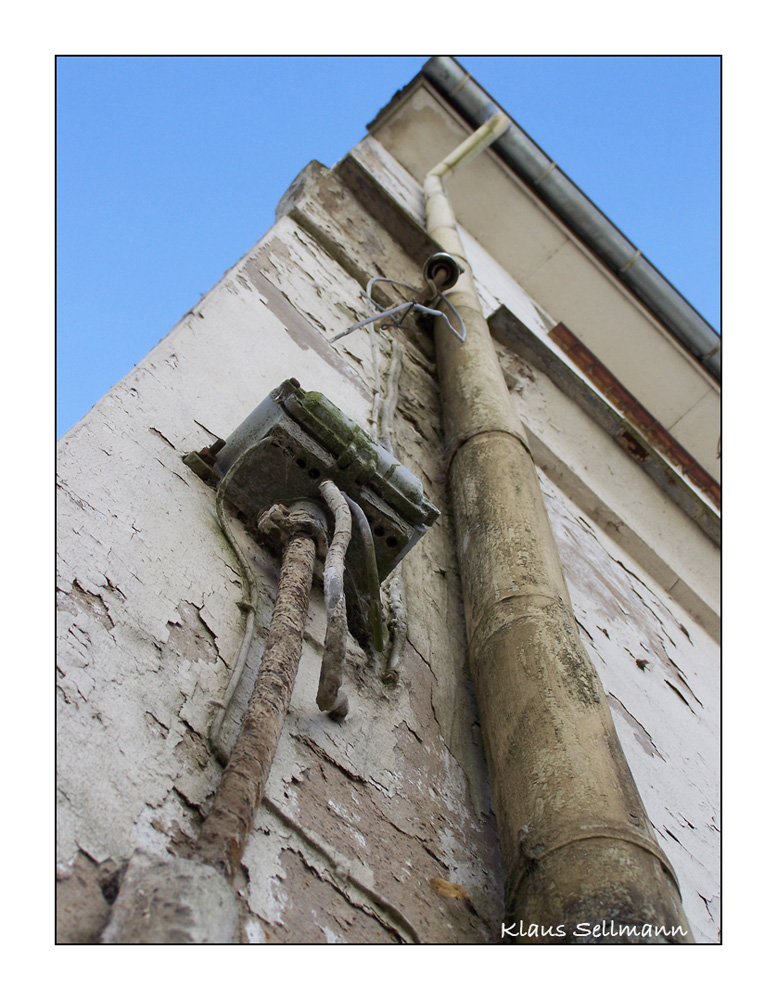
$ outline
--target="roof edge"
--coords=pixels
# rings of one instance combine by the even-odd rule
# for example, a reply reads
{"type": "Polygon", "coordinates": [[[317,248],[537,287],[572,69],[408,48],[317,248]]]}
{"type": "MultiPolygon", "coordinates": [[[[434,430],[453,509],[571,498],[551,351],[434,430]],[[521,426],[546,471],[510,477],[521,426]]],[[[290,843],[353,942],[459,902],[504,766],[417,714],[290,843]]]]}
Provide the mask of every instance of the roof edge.
{"type": "Polygon", "coordinates": [[[429,59],[409,84],[396,94],[368,128],[380,119],[422,77],[475,129],[495,113],[506,113],[512,125],[491,147],[517,176],[521,178],[638,298],[646,305],[668,330],[718,382],[721,376],[721,336],[638,249],[515,122],[452,56],[436,56],[429,59]]]}

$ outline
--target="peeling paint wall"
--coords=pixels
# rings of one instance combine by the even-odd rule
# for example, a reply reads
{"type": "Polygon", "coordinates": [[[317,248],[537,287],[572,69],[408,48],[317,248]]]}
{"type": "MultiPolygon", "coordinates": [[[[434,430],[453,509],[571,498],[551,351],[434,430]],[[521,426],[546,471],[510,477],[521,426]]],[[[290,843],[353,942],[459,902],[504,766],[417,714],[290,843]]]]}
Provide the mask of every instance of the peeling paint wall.
{"type": "MultiPolygon", "coordinates": [[[[334,351],[323,341],[364,315],[359,287],[306,232],[285,217],[61,443],[59,458],[59,849],[61,885],[80,886],[82,869],[121,868],[136,849],[187,856],[222,772],[207,742],[208,729],[242,638],[240,570],[214,516],[213,492],[181,462],[182,455],[227,434],[284,378],[295,375],[306,388],[321,389],[348,414],[365,425],[371,402],[371,355],[364,335],[334,351]]],[[[497,937],[501,912],[501,873],[474,707],[466,682],[464,639],[452,540],[438,468],[439,417],[431,362],[408,341],[396,435],[400,457],[422,477],[427,494],[443,511],[440,523],[407,558],[409,637],[396,690],[383,687],[356,644],[350,646],[348,686],[353,710],[342,726],[317,712],[315,694],[325,626],[321,591],[316,587],[298,682],[263,807],[243,860],[243,940],[482,941],[497,937]],[[445,898],[434,879],[464,886],[465,898],[445,898]]],[[[248,665],[225,725],[225,739],[234,738],[260,658],[277,582],[277,564],[235,524],[261,580],[261,610],[248,665]]],[[[410,268],[399,247],[382,250],[380,233],[367,230],[381,266],[405,273],[410,268]]],[[[65,913],[62,936],[93,933],[98,917],[80,922],[65,913]]],[[[88,892],[103,894],[94,875],[88,892]]]]}
{"type": "Polygon", "coordinates": [[[547,477],[542,476],[543,492],[562,559],[580,633],[602,681],[622,746],[659,842],[679,876],[685,910],[697,941],[716,941],[719,931],[720,884],[719,863],[719,732],[720,702],[717,645],[615,541],[589,520],[547,477]]]}
{"type": "MultiPolygon", "coordinates": [[[[325,340],[366,316],[362,286],[375,273],[417,283],[419,263],[336,175],[313,165],[293,189],[278,223],[62,441],[58,457],[59,939],[95,940],[107,919],[126,863],[136,849],[187,857],[222,774],[207,737],[243,635],[241,571],[215,517],[213,490],[180,461],[183,455],[227,436],[270,391],[291,375],[307,389],[318,389],[365,428],[370,425],[376,379],[384,389],[392,338],[360,330],[331,348],[325,340]]],[[[403,361],[394,433],[397,457],[417,475],[442,517],[403,562],[409,636],[396,688],[384,685],[365,653],[350,639],[346,676],[351,712],[342,725],[319,713],[314,702],[326,622],[320,586],[315,586],[300,670],[265,797],[246,850],[239,883],[242,942],[486,942],[500,939],[502,875],[477,715],[469,677],[453,531],[444,486],[443,439],[431,341],[425,334],[402,331],[403,361]]],[[[687,912],[699,940],[713,940],[717,932],[717,646],[618,541],[565,494],[552,474],[542,482],[582,634],[605,685],[623,746],[662,846],[680,875],[687,912]]],[[[234,521],[234,529],[255,566],[260,586],[260,611],[246,669],[224,725],[225,742],[234,741],[259,663],[277,585],[278,563],[234,521]]],[[[483,264],[477,271],[486,296],[504,302],[504,277],[483,264]]],[[[604,465],[578,470],[591,492],[599,491],[604,465]]],[[[410,205],[416,193],[396,168],[392,187],[410,205]]],[[[514,283],[511,295],[542,324],[542,313],[514,283]]],[[[616,446],[608,439],[596,442],[601,457],[616,446]]],[[[515,404],[533,406],[528,393],[515,404]]]]}

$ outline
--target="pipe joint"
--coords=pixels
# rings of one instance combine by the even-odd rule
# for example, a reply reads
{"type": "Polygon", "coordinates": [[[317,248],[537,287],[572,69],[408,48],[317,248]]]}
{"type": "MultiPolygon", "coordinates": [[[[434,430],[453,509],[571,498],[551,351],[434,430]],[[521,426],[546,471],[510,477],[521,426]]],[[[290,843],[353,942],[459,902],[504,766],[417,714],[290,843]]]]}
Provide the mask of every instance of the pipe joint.
{"type": "Polygon", "coordinates": [[[693,939],[684,914],[676,877],[665,856],[641,839],[614,831],[600,835],[579,836],[533,857],[520,856],[508,869],[505,919],[520,925],[520,921],[537,922],[556,928],[549,943],[557,943],[560,936],[568,943],[596,943],[597,935],[585,937],[585,932],[596,926],[609,928],[609,937],[618,938],[620,943],[691,943],[693,939]]]}
{"type": "Polygon", "coordinates": [[[655,858],[670,877],[679,895],[680,891],[679,879],[669,860],[657,844],[649,837],[640,833],[638,827],[640,820],[636,817],[633,828],[625,828],[619,825],[604,825],[582,829],[577,834],[563,838],[549,845],[531,837],[528,826],[523,826],[519,832],[518,845],[518,858],[515,865],[518,870],[516,874],[515,891],[519,892],[520,883],[528,872],[535,866],[545,861],[550,855],[586,841],[601,840],[631,844],[645,850],[655,858]]]}
{"type": "Polygon", "coordinates": [[[487,436],[503,435],[518,442],[529,457],[533,460],[531,449],[527,441],[517,429],[508,427],[488,427],[480,429],[475,429],[470,432],[462,432],[454,439],[446,444],[444,460],[444,472],[448,478],[455,461],[464,447],[475,439],[487,436]]]}
{"type": "Polygon", "coordinates": [[[286,506],[276,503],[260,516],[257,523],[257,529],[260,536],[273,550],[281,552],[295,535],[303,535],[313,539],[316,546],[316,556],[321,559],[325,558],[327,551],[327,525],[326,516],[320,505],[312,501],[301,500],[286,506]]]}

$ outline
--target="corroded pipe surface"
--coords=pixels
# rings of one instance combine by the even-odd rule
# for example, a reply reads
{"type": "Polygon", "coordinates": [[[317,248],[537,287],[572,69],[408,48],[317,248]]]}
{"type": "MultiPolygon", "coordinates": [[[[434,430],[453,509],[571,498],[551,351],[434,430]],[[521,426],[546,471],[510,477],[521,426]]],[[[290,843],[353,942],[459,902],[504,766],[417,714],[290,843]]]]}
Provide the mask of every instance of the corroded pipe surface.
{"type": "MultiPolygon", "coordinates": [[[[469,645],[469,662],[477,697],[506,876],[506,927],[537,926],[553,929],[539,939],[547,943],[596,941],[578,934],[578,926],[611,922],[619,928],[664,927],[669,933],[622,940],[687,942],[691,940],[672,868],[657,843],[618,740],[602,686],[581,642],[536,471],[523,429],[514,412],[458,233],[454,216],[439,177],[432,171],[425,180],[427,230],[462,265],[464,273],[448,296],[467,326],[467,342],[459,342],[439,320],[435,327],[436,352],[445,427],[449,475],[469,645]]],[[[537,944],[538,938],[515,934],[505,940],[537,944]]]]}
{"type": "Polygon", "coordinates": [[[307,533],[293,533],[284,553],[276,599],[260,668],[236,744],[224,773],[211,810],[203,823],[197,843],[197,856],[225,874],[231,880],[238,869],[275,753],[288,708],[301,654],[316,552],[316,543],[311,534],[311,527],[302,525],[305,516],[301,515],[297,527],[307,533]]]}

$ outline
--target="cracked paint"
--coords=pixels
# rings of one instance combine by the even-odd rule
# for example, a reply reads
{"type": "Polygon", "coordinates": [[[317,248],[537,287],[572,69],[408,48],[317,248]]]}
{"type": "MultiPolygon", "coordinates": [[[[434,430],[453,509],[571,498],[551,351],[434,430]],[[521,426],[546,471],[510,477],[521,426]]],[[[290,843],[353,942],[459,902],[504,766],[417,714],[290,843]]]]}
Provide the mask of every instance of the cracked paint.
{"type": "MultiPolygon", "coordinates": [[[[59,849],[63,865],[83,845],[92,856],[126,862],[136,848],[187,856],[221,775],[207,742],[208,727],[242,636],[241,575],[213,517],[213,494],[180,461],[181,455],[234,428],[263,395],[244,360],[252,355],[271,389],[291,373],[330,396],[357,420],[365,417],[371,365],[365,337],[337,354],[320,339],[353,322],[364,308],[359,289],[306,234],[284,219],[269,236],[170,335],[65,438],[60,448],[60,553],[61,819],[59,849]],[[278,311],[285,331],[307,329],[299,343],[282,335],[280,350],[268,365],[261,339],[278,335],[278,311]],[[212,393],[209,382],[232,386],[229,394],[212,393]],[[206,322],[208,353],[201,351],[206,322]]],[[[466,676],[461,622],[450,639],[450,613],[460,616],[452,538],[434,539],[444,564],[413,601],[431,601],[438,624],[410,635],[398,690],[387,693],[353,648],[348,656],[354,709],[343,727],[318,714],[314,697],[326,618],[320,592],[315,590],[299,679],[267,792],[278,813],[261,808],[243,860],[243,940],[453,941],[490,939],[497,931],[501,905],[501,879],[491,810],[471,810],[469,786],[481,783],[484,766],[472,739],[472,704],[451,703],[435,681],[453,659],[459,676],[466,676]],[[481,898],[477,913],[449,914],[428,882],[467,870],[481,898]],[[449,745],[451,731],[470,748],[457,759],[449,745]],[[431,801],[439,830],[425,817],[431,801]],[[395,855],[402,858],[402,881],[396,878],[395,855]],[[435,650],[435,631],[447,639],[435,650]]],[[[427,441],[442,442],[432,365],[408,342],[407,381],[419,408],[403,403],[397,437],[405,459],[440,496],[442,479],[428,480],[427,441]]],[[[276,562],[241,533],[257,564],[261,604],[254,641],[229,725],[234,731],[260,657],[276,584],[276,562]]],[[[385,267],[408,271],[400,250],[392,247],[385,267]]],[[[441,562],[433,553],[419,561],[416,580],[441,562]]]]}
{"type": "MultiPolygon", "coordinates": [[[[207,736],[244,634],[240,570],[214,516],[213,492],[181,462],[182,455],[229,434],[271,389],[290,376],[324,393],[364,427],[370,416],[373,358],[366,329],[331,347],[325,340],[365,315],[358,268],[414,282],[418,267],[334,177],[317,175],[302,199],[104,399],[62,440],[59,453],[59,862],[69,872],[81,854],[122,869],[136,848],[187,857],[222,775],[207,736]]],[[[453,527],[445,487],[442,427],[431,344],[426,333],[396,330],[376,336],[380,361],[385,367],[394,337],[405,350],[395,433],[397,457],[419,476],[441,519],[403,561],[409,629],[396,689],[385,688],[362,650],[351,640],[346,662],[351,713],[342,725],[317,712],[315,700],[326,619],[320,586],[314,587],[302,658],[289,712],[237,884],[241,913],[241,942],[488,942],[499,940],[503,878],[477,712],[469,675],[453,527]]],[[[717,807],[707,762],[715,744],[716,687],[708,672],[710,639],[642,568],[545,476],[543,484],[581,631],[614,707],[616,724],[650,814],[680,875],[691,920],[703,939],[715,939],[717,807]]],[[[234,521],[234,529],[258,573],[259,610],[246,668],[223,727],[225,743],[234,739],[260,660],[277,583],[277,563],[234,521]]],[[[527,400],[534,385],[531,368],[518,360],[511,368],[513,390],[527,400]]]]}
{"type": "Polygon", "coordinates": [[[587,522],[569,498],[543,475],[541,481],[582,637],[604,684],[620,740],[656,833],[680,879],[684,905],[697,940],[717,940],[719,931],[695,890],[701,889],[711,897],[720,890],[719,839],[702,818],[717,815],[719,791],[716,763],[719,757],[719,680],[715,667],[718,657],[717,645],[605,532],[587,522]]]}

